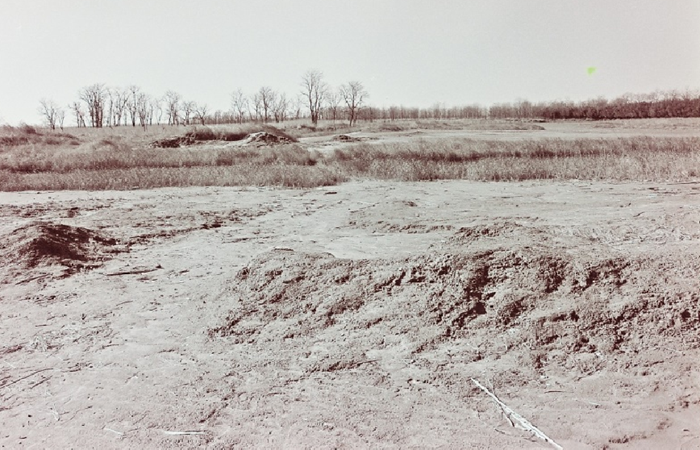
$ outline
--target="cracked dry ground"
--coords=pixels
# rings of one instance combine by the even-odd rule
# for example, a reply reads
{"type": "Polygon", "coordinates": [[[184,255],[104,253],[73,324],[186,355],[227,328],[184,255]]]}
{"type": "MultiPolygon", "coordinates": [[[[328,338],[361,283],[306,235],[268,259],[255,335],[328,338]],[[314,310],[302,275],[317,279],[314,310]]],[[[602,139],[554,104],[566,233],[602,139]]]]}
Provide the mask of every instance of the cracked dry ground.
{"type": "Polygon", "coordinates": [[[452,181],[427,183],[354,182],[310,191],[254,188],[198,188],[116,192],[4,193],[0,207],[2,250],[0,265],[0,445],[6,448],[546,448],[550,445],[510,423],[497,404],[474,384],[475,379],[564,448],[700,448],[700,318],[698,270],[700,266],[700,184],[484,183],[452,181]]]}

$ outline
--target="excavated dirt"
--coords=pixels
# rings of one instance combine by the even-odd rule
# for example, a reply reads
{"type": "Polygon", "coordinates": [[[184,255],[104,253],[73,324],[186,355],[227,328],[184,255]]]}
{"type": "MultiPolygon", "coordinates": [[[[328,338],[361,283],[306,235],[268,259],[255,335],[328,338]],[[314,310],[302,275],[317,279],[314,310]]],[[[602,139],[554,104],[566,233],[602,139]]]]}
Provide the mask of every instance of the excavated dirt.
{"type": "Polygon", "coordinates": [[[293,141],[283,136],[279,136],[268,132],[260,131],[262,132],[250,133],[243,143],[248,144],[252,144],[262,146],[274,145],[291,143],[293,141]]]}
{"type": "Polygon", "coordinates": [[[491,448],[496,449],[555,448],[523,428],[475,383],[482,385],[564,449],[699,448],[700,442],[700,184],[554,182],[482,183],[451,181],[425,183],[357,182],[305,191],[258,188],[199,188],[117,192],[6,193],[0,203],[3,268],[0,277],[0,444],[6,448],[491,448]]]}
{"type": "Polygon", "coordinates": [[[0,265],[6,273],[5,281],[11,280],[15,277],[40,276],[34,273],[54,272],[57,267],[61,276],[68,276],[78,271],[91,269],[96,267],[111,254],[119,251],[116,240],[95,231],[80,227],[45,222],[35,221],[14,230],[3,237],[0,246],[0,265]]]}

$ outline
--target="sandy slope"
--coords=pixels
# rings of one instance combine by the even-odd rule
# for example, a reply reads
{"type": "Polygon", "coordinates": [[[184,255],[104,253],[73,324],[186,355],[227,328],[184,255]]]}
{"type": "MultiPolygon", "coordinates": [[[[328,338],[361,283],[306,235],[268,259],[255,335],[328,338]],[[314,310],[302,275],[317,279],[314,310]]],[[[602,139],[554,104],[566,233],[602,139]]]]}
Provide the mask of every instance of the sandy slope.
{"type": "Polygon", "coordinates": [[[471,381],[479,381],[564,448],[699,448],[700,440],[699,304],[700,184],[482,183],[453,181],[428,183],[351,182],[337,187],[302,191],[265,189],[201,188],[121,192],[2,193],[0,232],[3,236],[0,320],[0,444],[7,448],[227,448],[231,446],[277,448],[549,448],[547,444],[512,426],[496,404],[471,381]]]}

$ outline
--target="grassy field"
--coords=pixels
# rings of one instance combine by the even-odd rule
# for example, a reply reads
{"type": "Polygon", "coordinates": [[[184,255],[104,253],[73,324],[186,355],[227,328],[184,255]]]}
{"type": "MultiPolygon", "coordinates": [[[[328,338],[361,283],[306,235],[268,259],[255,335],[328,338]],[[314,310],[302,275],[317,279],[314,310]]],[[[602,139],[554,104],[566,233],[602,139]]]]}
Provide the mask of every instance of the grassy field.
{"type": "MultiPolygon", "coordinates": [[[[333,124],[316,128],[298,127],[281,130],[268,126],[253,125],[218,127],[151,127],[145,130],[126,127],[111,129],[83,129],[62,133],[37,130],[31,127],[4,127],[0,132],[0,190],[61,190],[140,189],[171,186],[237,186],[244,185],[306,188],[336,184],[354,178],[412,181],[448,179],[460,179],[484,181],[516,181],[533,179],[643,181],[685,181],[700,177],[700,137],[639,137],[596,138],[571,140],[543,139],[514,141],[473,139],[454,137],[428,141],[419,139],[402,142],[367,142],[350,145],[326,154],[307,150],[295,141],[298,136],[328,133],[333,124]],[[187,137],[193,141],[236,141],[261,130],[286,139],[287,144],[264,147],[211,145],[203,146],[193,145],[177,148],[153,148],[153,142],[187,137]]],[[[431,122],[433,128],[465,126],[482,129],[506,129],[507,123],[475,121],[470,124],[431,122]]],[[[410,128],[421,124],[410,122],[399,124],[370,124],[366,132],[382,126],[410,128]]],[[[516,130],[533,124],[513,124],[516,130]]]]}

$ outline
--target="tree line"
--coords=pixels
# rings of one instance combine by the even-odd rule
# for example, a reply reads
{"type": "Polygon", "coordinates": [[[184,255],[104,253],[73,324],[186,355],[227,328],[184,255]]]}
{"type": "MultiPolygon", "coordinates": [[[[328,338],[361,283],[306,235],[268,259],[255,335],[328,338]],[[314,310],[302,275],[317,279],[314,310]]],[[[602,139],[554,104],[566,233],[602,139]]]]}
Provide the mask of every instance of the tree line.
{"type": "Polygon", "coordinates": [[[347,119],[352,126],[360,117],[360,112],[369,96],[361,81],[351,81],[334,89],[325,81],[321,72],[317,70],[311,70],[304,74],[300,83],[301,89],[296,96],[290,97],[265,85],[251,95],[246,95],[239,89],[231,94],[231,108],[227,111],[211,111],[208,105],[184,99],[179,93],[170,90],[160,97],[149,95],[134,85],[125,88],[111,87],[98,83],[79,89],[77,100],[64,107],[50,99],[41,98],[38,112],[50,129],[63,128],[67,112],[73,115],[75,126],[96,128],[125,126],[144,127],[157,124],[177,125],[238,123],[249,122],[283,122],[290,119],[310,118],[314,125],[322,118],[347,119]]]}
{"type": "Polygon", "coordinates": [[[483,107],[477,104],[453,107],[438,103],[429,108],[406,107],[402,106],[377,107],[367,104],[369,95],[361,82],[351,81],[334,88],[327,83],[321,71],[311,69],[302,76],[299,91],[293,97],[265,85],[249,96],[239,89],[230,94],[230,109],[226,111],[211,111],[208,105],[184,99],[179,93],[170,90],[160,97],[149,95],[134,85],[123,88],[110,87],[99,83],[81,88],[78,93],[78,99],[64,108],[48,98],[40,100],[39,114],[50,129],[63,128],[67,113],[71,114],[77,127],[102,127],[166,125],[217,124],[254,122],[282,122],[292,119],[310,119],[315,126],[320,120],[347,120],[351,126],[358,121],[421,119],[509,119],[550,120],[573,119],[598,120],[667,117],[700,117],[700,91],[659,91],[649,94],[626,94],[612,100],[600,98],[578,102],[560,101],[533,103],[526,100],[483,107]]]}

